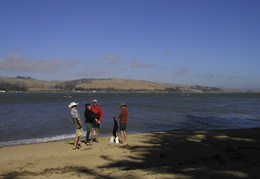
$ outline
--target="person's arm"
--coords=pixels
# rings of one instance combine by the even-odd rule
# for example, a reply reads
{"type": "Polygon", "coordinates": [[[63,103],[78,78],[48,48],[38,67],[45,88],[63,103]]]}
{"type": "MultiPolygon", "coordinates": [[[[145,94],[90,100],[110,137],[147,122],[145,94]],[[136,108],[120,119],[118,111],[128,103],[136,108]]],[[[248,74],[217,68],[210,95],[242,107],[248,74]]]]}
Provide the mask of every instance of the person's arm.
{"type": "Polygon", "coordinates": [[[85,119],[87,119],[91,121],[92,123],[95,119],[94,114],[92,111],[88,110],[86,110],[84,114],[85,115],[85,119]]]}
{"type": "Polygon", "coordinates": [[[92,111],[89,111],[90,120],[93,122],[93,121],[97,121],[98,120],[94,117],[95,115],[96,114],[92,111]]]}
{"type": "Polygon", "coordinates": [[[78,123],[78,125],[79,123],[82,128],[83,124],[80,118],[77,118],[78,123]]]}
{"type": "Polygon", "coordinates": [[[127,109],[123,109],[119,115],[118,118],[123,118],[127,117],[128,113],[127,109]]]}
{"type": "Polygon", "coordinates": [[[82,120],[81,122],[80,116],[78,111],[76,111],[76,118],[78,122],[78,123],[82,128],[83,125],[82,120]]]}
{"type": "Polygon", "coordinates": [[[123,111],[121,111],[118,117],[120,120],[123,116],[123,111]]]}
{"type": "Polygon", "coordinates": [[[102,121],[103,119],[104,114],[102,109],[99,105],[99,121],[102,121]]]}
{"type": "Polygon", "coordinates": [[[120,122],[127,122],[128,116],[128,110],[124,109],[125,110],[122,110],[118,117],[120,120],[120,122]]]}

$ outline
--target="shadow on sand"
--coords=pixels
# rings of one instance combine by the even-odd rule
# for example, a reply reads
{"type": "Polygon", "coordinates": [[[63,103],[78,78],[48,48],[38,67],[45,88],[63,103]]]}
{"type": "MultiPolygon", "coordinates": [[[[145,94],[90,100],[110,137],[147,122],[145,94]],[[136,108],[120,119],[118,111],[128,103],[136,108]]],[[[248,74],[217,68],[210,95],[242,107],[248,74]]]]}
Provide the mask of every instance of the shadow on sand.
{"type": "MultiPolygon", "coordinates": [[[[100,168],[95,170],[90,170],[85,167],[77,167],[69,166],[62,168],[55,168],[45,169],[44,171],[33,173],[28,171],[8,173],[1,176],[5,179],[17,179],[26,176],[40,176],[47,173],[53,173],[57,172],[61,173],[75,172],[79,174],[84,174],[83,179],[86,174],[86,178],[105,178],[103,179],[122,178],[103,174],[98,169],[104,169],[120,168],[120,170],[130,173],[127,178],[139,178],[133,173],[137,170],[141,170],[155,175],[158,174],[163,174],[170,175],[174,178],[183,179],[220,179],[218,178],[225,179],[255,179],[260,178],[260,174],[259,170],[260,166],[260,147],[259,142],[260,134],[259,129],[247,129],[246,136],[242,134],[244,130],[240,130],[202,131],[175,131],[157,132],[144,134],[143,142],[142,145],[136,145],[124,146],[125,150],[129,150],[129,155],[120,161],[116,161],[110,160],[108,165],[101,166],[100,168]]],[[[101,155],[106,161],[110,159],[105,156],[101,155]]]]}
{"type": "Polygon", "coordinates": [[[259,167],[260,169],[260,147],[259,142],[260,134],[258,129],[247,130],[247,137],[237,133],[242,130],[202,131],[176,131],[158,132],[146,134],[152,140],[148,141],[144,140],[142,146],[125,146],[132,152],[138,152],[143,153],[134,159],[130,154],[129,159],[112,163],[106,166],[101,166],[104,168],[119,167],[123,170],[128,171],[140,169],[154,173],[167,174],[172,174],[176,175],[176,178],[205,178],[209,179],[216,178],[226,178],[230,179],[247,178],[260,178],[259,167]]]}

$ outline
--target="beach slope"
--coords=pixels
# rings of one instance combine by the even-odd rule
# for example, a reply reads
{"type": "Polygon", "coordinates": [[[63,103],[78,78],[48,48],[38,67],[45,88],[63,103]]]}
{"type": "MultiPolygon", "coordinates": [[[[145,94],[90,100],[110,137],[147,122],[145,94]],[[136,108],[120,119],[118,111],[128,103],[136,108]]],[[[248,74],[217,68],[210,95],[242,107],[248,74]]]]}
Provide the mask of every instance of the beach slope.
{"type": "Polygon", "coordinates": [[[107,179],[122,178],[145,178],[149,179],[153,178],[200,179],[247,179],[260,178],[260,129],[239,129],[237,130],[221,130],[199,131],[170,131],[135,134],[128,135],[129,146],[123,146],[109,142],[110,137],[101,137],[99,143],[93,143],[93,146],[86,146],[83,142],[80,150],[72,150],[73,146],[73,140],[69,141],[62,141],[25,145],[0,147],[0,178],[12,179],[49,178],[103,178],[107,179]]]}

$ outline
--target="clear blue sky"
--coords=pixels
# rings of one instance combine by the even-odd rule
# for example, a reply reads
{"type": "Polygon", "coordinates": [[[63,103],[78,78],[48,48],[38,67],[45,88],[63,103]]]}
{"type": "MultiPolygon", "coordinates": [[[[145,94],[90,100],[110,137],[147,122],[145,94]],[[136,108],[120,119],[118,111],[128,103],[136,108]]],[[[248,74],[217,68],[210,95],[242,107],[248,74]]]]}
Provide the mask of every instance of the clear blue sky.
{"type": "Polygon", "coordinates": [[[0,76],[14,77],[19,76],[28,76],[42,80],[69,80],[83,78],[118,78],[144,80],[163,83],[212,86],[245,89],[260,89],[260,0],[254,0],[0,0],[0,76]]]}

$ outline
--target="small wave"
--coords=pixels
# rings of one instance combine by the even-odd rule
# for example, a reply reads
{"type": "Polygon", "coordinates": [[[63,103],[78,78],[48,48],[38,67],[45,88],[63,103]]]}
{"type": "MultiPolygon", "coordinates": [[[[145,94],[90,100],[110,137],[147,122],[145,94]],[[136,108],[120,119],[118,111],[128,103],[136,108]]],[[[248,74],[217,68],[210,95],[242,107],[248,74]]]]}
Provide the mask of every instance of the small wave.
{"type": "Polygon", "coordinates": [[[0,142],[0,146],[4,146],[19,145],[27,144],[40,143],[51,142],[55,141],[59,141],[69,139],[71,139],[75,137],[75,134],[70,134],[66,135],[62,135],[51,137],[40,138],[28,139],[19,140],[3,142],[0,142]]]}
{"type": "MultiPolygon", "coordinates": [[[[75,137],[75,134],[65,134],[67,135],[62,135],[50,137],[40,138],[26,139],[10,141],[4,142],[0,142],[0,147],[6,146],[21,145],[29,144],[40,143],[52,142],[56,141],[60,141],[72,139],[75,137]]],[[[100,138],[101,137],[109,136],[111,134],[99,134],[100,138]]],[[[83,131],[83,136],[81,138],[85,139],[84,138],[86,135],[86,131],[83,131]]]]}

